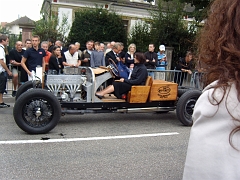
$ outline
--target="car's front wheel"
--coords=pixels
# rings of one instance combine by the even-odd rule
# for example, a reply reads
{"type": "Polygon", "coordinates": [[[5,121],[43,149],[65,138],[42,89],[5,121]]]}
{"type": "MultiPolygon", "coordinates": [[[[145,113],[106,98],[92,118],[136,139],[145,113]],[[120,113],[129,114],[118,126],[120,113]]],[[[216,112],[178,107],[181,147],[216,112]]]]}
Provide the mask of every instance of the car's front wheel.
{"type": "Polygon", "coordinates": [[[17,100],[21,94],[22,94],[30,89],[35,88],[41,88],[42,84],[35,81],[28,81],[26,82],[19,87],[16,94],[15,100],[17,100]]]}
{"type": "Polygon", "coordinates": [[[61,115],[61,107],[59,102],[55,96],[50,92],[46,90],[42,89],[31,89],[20,96],[15,103],[14,110],[13,108],[13,113],[15,121],[20,128],[24,131],[31,134],[38,134],[47,133],[53,129],[57,124],[60,119],[61,115]]]}

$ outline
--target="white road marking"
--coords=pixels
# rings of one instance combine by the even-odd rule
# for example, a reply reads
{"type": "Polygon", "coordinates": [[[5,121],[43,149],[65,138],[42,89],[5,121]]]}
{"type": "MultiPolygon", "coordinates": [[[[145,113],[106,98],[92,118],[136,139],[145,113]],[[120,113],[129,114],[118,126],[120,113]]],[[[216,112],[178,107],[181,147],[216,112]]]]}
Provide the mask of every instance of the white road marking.
{"type": "Polygon", "coordinates": [[[7,144],[26,144],[43,143],[54,143],[69,142],[84,141],[103,140],[120,139],[138,138],[145,137],[149,137],[166,136],[176,135],[180,134],[176,132],[173,132],[169,133],[163,133],[145,134],[129,135],[113,136],[99,137],[95,137],[77,138],[71,138],[57,139],[39,140],[14,140],[4,141],[0,141],[0,145],[7,144]]]}

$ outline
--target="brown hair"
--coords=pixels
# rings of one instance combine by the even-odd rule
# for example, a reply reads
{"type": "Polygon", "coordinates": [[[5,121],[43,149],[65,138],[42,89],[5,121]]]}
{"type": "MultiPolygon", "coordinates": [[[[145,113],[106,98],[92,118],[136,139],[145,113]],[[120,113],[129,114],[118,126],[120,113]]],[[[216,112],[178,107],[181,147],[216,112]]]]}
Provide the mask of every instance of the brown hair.
{"type": "Polygon", "coordinates": [[[31,39],[27,39],[26,38],[25,43],[28,41],[32,42],[31,41],[31,39]]]}
{"type": "Polygon", "coordinates": [[[138,60],[140,64],[144,64],[146,61],[146,59],[143,53],[139,52],[136,52],[134,55],[137,60],[138,60]]]}
{"type": "MultiPolygon", "coordinates": [[[[237,96],[238,100],[240,100],[240,39],[240,24],[239,20],[240,14],[240,0],[215,0],[211,5],[208,14],[208,18],[205,23],[203,30],[200,35],[198,47],[199,53],[199,60],[203,63],[209,67],[208,71],[205,77],[204,84],[206,86],[214,81],[218,80],[213,92],[212,97],[217,103],[216,105],[218,105],[222,102],[225,95],[229,86],[228,82],[233,82],[236,84],[237,96]],[[216,100],[213,95],[218,87],[224,90],[224,94],[220,101],[216,100]]],[[[232,143],[232,136],[240,130],[240,126],[236,126],[230,134],[229,139],[230,144],[234,147],[232,143]]],[[[240,120],[233,117],[229,112],[233,119],[240,122],[240,120]]]]}
{"type": "Polygon", "coordinates": [[[0,35],[0,42],[5,41],[8,39],[8,36],[3,34],[4,35],[0,35]]]}
{"type": "Polygon", "coordinates": [[[94,44],[94,46],[99,46],[100,44],[100,42],[96,41],[94,44]]]}
{"type": "Polygon", "coordinates": [[[54,46],[51,53],[52,53],[51,56],[56,57],[55,51],[57,48],[61,48],[58,46],[54,46]]]}
{"type": "Polygon", "coordinates": [[[38,38],[39,42],[40,41],[40,37],[37,35],[33,35],[32,38],[38,38]]]}

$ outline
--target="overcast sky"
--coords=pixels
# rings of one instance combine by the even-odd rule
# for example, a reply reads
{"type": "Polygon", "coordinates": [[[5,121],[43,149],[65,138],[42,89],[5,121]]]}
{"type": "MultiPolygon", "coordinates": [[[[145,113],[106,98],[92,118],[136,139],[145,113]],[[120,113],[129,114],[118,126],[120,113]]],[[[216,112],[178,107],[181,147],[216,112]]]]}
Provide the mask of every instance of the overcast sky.
{"type": "Polygon", "coordinates": [[[40,19],[40,11],[42,6],[43,0],[0,0],[0,4],[1,8],[0,13],[0,22],[11,22],[17,19],[20,17],[26,16],[31,19],[35,21],[40,19]]]}

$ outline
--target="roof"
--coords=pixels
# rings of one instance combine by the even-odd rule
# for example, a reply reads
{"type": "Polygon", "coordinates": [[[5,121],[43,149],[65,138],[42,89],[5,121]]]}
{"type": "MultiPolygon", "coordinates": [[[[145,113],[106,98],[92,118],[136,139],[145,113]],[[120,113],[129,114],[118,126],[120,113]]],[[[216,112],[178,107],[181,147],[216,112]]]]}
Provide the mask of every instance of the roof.
{"type": "Polygon", "coordinates": [[[8,22],[1,22],[1,27],[5,27],[7,23],[8,22]]]}
{"type": "Polygon", "coordinates": [[[23,17],[22,17],[10,23],[6,24],[6,26],[16,25],[23,26],[35,26],[35,21],[32,20],[26,16],[25,16],[23,17]]]}

